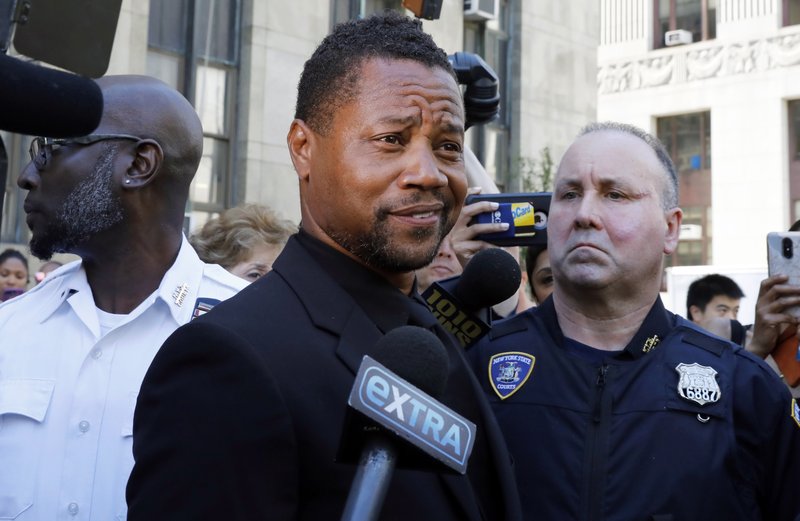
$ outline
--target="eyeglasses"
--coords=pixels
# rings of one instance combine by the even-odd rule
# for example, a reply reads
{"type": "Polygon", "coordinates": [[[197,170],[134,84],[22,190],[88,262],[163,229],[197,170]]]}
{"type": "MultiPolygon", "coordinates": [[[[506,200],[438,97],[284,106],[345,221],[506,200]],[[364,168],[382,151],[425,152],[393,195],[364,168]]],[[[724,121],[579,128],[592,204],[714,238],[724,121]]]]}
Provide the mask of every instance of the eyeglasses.
{"type": "Polygon", "coordinates": [[[89,145],[98,142],[108,140],[123,139],[137,141],[141,141],[143,138],[131,135],[123,134],[91,134],[86,136],[66,139],[60,139],[44,137],[36,137],[32,140],[29,151],[31,159],[37,169],[41,171],[45,168],[51,159],[53,150],[61,146],[76,144],[77,145],[89,145]]]}

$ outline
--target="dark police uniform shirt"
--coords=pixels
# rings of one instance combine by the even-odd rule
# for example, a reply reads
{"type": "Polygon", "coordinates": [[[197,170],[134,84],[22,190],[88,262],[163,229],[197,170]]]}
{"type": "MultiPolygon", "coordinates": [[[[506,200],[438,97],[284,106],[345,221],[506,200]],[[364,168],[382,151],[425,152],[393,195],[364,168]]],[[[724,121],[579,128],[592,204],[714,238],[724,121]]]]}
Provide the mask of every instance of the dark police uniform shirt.
{"type": "Polygon", "coordinates": [[[794,520],[800,510],[800,418],[797,405],[774,373],[760,360],[733,344],[709,335],[686,320],[665,310],[659,298],[632,341],[620,352],[586,354],[592,350],[562,336],[551,297],[540,306],[495,325],[490,334],[468,353],[493,407],[511,451],[526,519],[561,521],[578,520],[725,520],[794,520]]]}

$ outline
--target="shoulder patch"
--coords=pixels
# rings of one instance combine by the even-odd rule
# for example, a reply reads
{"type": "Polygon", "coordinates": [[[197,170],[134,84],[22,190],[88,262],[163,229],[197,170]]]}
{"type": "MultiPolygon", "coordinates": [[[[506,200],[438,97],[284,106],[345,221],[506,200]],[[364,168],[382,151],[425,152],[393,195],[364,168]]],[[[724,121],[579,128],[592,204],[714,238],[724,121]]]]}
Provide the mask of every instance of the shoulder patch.
{"type": "Polygon", "coordinates": [[[794,397],[791,402],[791,412],[790,414],[796,424],[800,427],[800,406],[794,397]]]}
{"type": "Polygon", "coordinates": [[[219,299],[210,298],[206,297],[199,297],[196,301],[193,311],[191,321],[203,315],[209,311],[215,306],[221,302],[219,299]]]}
{"type": "Polygon", "coordinates": [[[488,371],[490,384],[495,392],[502,401],[517,392],[528,380],[532,372],[535,362],[535,357],[523,352],[506,352],[493,355],[489,360],[488,371]]]}

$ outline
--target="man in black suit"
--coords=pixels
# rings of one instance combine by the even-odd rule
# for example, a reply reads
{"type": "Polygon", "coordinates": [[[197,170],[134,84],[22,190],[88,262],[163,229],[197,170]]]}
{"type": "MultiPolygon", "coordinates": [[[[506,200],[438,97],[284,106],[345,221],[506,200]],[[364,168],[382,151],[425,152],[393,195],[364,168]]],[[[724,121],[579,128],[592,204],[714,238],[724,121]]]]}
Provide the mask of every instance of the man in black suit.
{"type": "MultiPolygon", "coordinates": [[[[414,270],[428,264],[457,217],[467,188],[462,154],[465,116],[460,91],[446,56],[422,30],[419,23],[398,14],[385,14],[337,26],[306,63],[299,85],[296,114],[286,140],[300,180],[302,230],[290,240],[270,274],[172,336],[161,349],[142,384],[134,420],[134,468],[127,490],[130,520],[327,520],[341,517],[356,466],[334,461],[344,427],[347,397],[362,358],[388,330],[408,324],[432,326],[435,322],[414,289],[414,270]]],[[[395,470],[380,517],[387,520],[513,520],[521,517],[507,450],[486,402],[459,349],[448,342],[449,381],[439,400],[477,424],[476,442],[466,476],[428,470],[395,470]]]]}

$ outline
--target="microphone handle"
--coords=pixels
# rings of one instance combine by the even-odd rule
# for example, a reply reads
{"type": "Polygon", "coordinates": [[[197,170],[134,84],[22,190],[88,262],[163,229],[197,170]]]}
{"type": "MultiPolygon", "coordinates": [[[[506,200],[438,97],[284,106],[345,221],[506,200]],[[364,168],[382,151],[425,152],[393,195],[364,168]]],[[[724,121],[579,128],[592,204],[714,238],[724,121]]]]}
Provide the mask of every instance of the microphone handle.
{"type": "Polygon", "coordinates": [[[366,442],[361,454],[358,469],[352,484],[341,521],[377,521],[389,486],[396,462],[396,452],[389,441],[379,436],[373,436],[366,442]]]}

